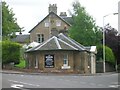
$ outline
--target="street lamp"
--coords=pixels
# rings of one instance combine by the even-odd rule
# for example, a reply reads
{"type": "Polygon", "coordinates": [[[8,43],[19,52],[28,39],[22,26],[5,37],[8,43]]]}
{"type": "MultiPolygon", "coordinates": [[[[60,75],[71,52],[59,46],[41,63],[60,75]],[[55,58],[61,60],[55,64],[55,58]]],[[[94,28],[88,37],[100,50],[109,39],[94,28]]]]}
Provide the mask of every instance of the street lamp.
{"type": "Polygon", "coordinates": [[[105,34],[104,21],[105,17],[109,16],[110,15],[115,15],[119,13],[111,13],[109,14],[108,14],[104,16],[103,17],[103,72],[105,73],[106,72],[105,65],[105,34]]]}
{"type": "Polygon", "coordinates": [[[2,0],[0,0],[0,41],[2,41],[2,0]]]}

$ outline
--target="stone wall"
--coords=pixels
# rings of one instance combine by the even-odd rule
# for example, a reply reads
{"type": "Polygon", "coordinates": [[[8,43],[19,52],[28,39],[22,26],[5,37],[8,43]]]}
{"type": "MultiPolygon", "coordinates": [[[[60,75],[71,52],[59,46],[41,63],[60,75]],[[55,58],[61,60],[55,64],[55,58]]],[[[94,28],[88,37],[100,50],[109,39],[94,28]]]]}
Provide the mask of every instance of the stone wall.
{"type": "Polygon", "coordinates": [[[29,62],[28,66],[27,67],[27,68],[32,69],[38,69],[44,72],[70,72],[85,73],[90,73],[89,69],[88,68],[88,62],[89,64],[88,60],[88,56],[86,55],[89,55],[85,52],[84,54],[84,52],[72,51],[40,51],[42,52],[27,53],[29,54],[27,59],[29,62]],[[54,67],[50,68],[46,68],[45,65],[45,55],[54,55],[54,67]],[[70,66],[70,68],[66,69],[62,69],[63,63],[63,56],[66,54],[68,54],[68,66],[70,66]],[[38,68],[35,68],[35,60],[37,56],[38,62],[39,60],[38,68]]]}
{"type": "MultiPolygon", "coordinates": [[[[96,72],[99,73],[103,73],[103,62],[101,61],[97,61],[96,64],[96,72]]],[[[106,72],[111,72],[115,71],[115,66],[110,64],[111,63],[106,62],[105,64],[106,72]]]]}

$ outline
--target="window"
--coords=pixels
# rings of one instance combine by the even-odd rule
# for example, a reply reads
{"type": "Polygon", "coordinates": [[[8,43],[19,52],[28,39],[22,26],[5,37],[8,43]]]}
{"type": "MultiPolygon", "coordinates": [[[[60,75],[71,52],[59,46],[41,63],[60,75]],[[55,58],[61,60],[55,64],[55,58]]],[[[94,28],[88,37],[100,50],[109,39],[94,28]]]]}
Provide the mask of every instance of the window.
{"type": "Polygon", "coordinates": [[[68,55],[66,55],[68,54],[64,55],[63,59],[64,61],[63,62],[64,66],[68,66],[68,55]]]}
{"type": "Polygon", "coordinates": [[[38,43],[42,43],[44,40],[44,34],[37,34],[37,41],[38,43]]]}
{"type": "Polygon", "coordinates": [[[72,67],[68,66],[68,55],[66,53],[63,57],[63,66],[60,68],[65,69],[70,69],[72,67]]]}
{"type": "Polygon", "coordinates": [[[45,22],[45,27],[49,27],[49,21],[47,19],[45,22]]]}
{"type": "Polygon", "coordinates": [[[61,21],[60,20],[56,20],[56,26],[61,26],[61,21]]]}
{"type": "Polygon", "coordinates": [[[36,55],[35,64],[35,68],[38,68],[38,60],[36,55]]]}

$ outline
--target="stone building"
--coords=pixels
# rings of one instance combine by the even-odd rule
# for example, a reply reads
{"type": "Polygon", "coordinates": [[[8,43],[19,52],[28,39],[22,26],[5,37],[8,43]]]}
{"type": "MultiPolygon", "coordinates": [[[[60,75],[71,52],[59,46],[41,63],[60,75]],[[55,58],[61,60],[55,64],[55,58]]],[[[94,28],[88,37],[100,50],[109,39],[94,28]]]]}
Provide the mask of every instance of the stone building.
{"type": "Polygon", "coordinates": [[[74,40],[68,37],[61,33],[57,36],[58,37],[54,36],[52,37],[41,44],[26,51],[27,64],[27,68],[30,69],[41,70],[39,71],[46,72],[65,72],[70,73],[68,72],[75,73],[90,73],[95,74],[96,70],[95,65],[95,61],[96,47],[92,46],[93,47],[86,47],[80,44],[74,40]]]}
{"type": "Polygon", "coordinates": [[[61,12],[60,16],[57,15],[57,5],[55,4],[51,5],[51,3],[48,8],[48,15],[42,20],[34,27],[29,31],[30,35],[30,42],[34,42],[33,41],[41,43],[47,40],[53,36],[57,35],[62,32],[62,33],[67,34],[68,30],[71,25],[68,21],[69,21],[69,20],[66,13],[65,12],[61,12]]]}
{"type": "Polygon", "coordinates": [[[55,4],[51,5],[51,3],[48,8],[48,15],[42,20],[34,27],[28,32],[30,33],[29,38],[30,43],[37,42],[40,44],[28,50],[25,52],[26,64],[28,69],[38,70],[44,72],[54,72],[79,73],[90,73],[95,74],[96,72],[96,56],[95,54],[97,53],[96,46],[92,46],[86,47],[80,44],[74,40],[68,37],[67,33],[71,25],[72,18],[67,16],[66,12],[61,12],[59,16],[57,14],[57,5],[55,4]]]}
{"type": "Polygon", "coordinates": [[[28,34],[24,35],[20,34],[21,35],[16,35],[16,37],[10,40],[21,44],[22,44],[22,45],[30,43],[29,39],[30,41],[30,38],[28,34]]]}

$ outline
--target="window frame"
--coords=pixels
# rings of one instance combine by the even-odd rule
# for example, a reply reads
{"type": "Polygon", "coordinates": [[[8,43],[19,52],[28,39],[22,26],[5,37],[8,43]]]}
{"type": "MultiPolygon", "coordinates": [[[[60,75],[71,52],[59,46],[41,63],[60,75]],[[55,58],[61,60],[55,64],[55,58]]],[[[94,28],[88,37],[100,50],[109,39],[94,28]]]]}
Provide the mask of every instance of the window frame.
{"type": "Polygon", "coordinates": [[[62,23],[61,20],[56,20],[56,26],[60,27],[62,23]]]}
{"type": "Polygon", "coordinates": [[[49,27],[50,25],[50,24],[49,20],[45,20],[47,21],[44,21],[44,25],[45,27],[49,27]]]}
{"type": "Polygon", "coordinates": [[[37,57],[36,55],[35,62],[35,68],[38,68],[39,64],[39,62],[37,57]]]}
{"type": "Polygon", "coordinates": [[[63,66],[68,66],[68,54],[64,54],[63,57],[63,66]]]}
{"type": "Polygon", "coordinates": [[[37,42],[40,43],[44,42],[44,34],[42,34],[38,33],[37,36],[37,42]]]}

